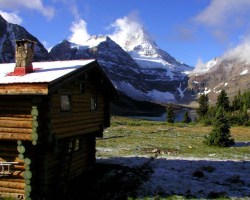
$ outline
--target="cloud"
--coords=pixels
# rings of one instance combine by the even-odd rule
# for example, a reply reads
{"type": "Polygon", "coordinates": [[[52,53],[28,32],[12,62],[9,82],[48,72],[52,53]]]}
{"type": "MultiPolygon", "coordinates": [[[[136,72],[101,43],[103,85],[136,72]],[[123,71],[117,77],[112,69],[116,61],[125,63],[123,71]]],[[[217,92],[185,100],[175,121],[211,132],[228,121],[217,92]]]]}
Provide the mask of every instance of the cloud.
{"type": "Polygon", "coordinates": [[[196,40],[195,39],[194,34],[195,30],[194,27],[190,27],[186,24],[184,25],[179,25],[175,27],[174,34],[171,38],[172,39],[178,40],[179,42],[179,40],[184,42],[188,42],[196,40]]]}
{"type": "Polygon", "coordinates": [[[219,39],[226,37],[230,34],[230,30],[237,29],[240,27],[243,27],[250,24],[249,23],[250,11],[249,13],[250,5],[250,1],[248,0],[212,0],[208,6],[196,16],[192,20],[199,25],[202,25],[209,28],[212,34],[219,39]]]}
{"type": "Polygon", "coordinates": [[[51,19],[54,15],[54,8],[49,6],[45,6],[42,1],[42,0],[6,0],[1,0],[0,8],[5,9],[15,10],[19,10],[19,11],[24,8],[40,12],[43,15],[49,19],[51,19]]]}
{"type": "Polygon", "coordinates": [[[226,51],[222,57],[223,59],[230,60],[239,60],[241,62],[245,62],[250,63],[250,58],[249,54],[250,50],[250,37],[243,37],[241,40],[240,44],[235,47],[230,49],[226,51]]]}
{"type": "Polygon", "coordinates": [[[199,59],[198,57],[197,61],[194,71],[200,71],[204,69],[204,66],[205,64],[200,57],[199,59]]]}
{"type": "Polygon", "coordinates": [[[22,18],[18,16],[18,14],[14,12],[9,13],[2,10],[0,10],[0,14],[6,21],[14,24],[19,24],[19,26],[22,22],[22,18]]]}
{"type": "Polygon", "coordinates": [[[238,1],[232,0],[212,0],[209,6],[204,10],[196,16],[194,20],[199,23],[210,26],[217,26],[232,25],[232,22],[241,25],[243,20],[244,21],[245,21],[244,16],[248,13],[250,6],[250,1],[248,0],[236,0],[238,1]]]}
{"type": "Polygon", "coordinates": [[[87,31],[87,23],[82,19],[79,19],[75,20],[72,24],[70,28],[70,30],[72,33],[70,37],[69,36],[69,41],[77,44],[83,45],[86,41],[86,40],[90,38],[90,36],[87,31]]]}
{"type": "MultiPolygon", "coordinates": [[[[129,46],[128,41],[129,43],[129,39],[133,38],[135,39],[142,36],[144,37],[148,37],[148,39],[150,39],[148,35],[146,34],[141,21],[138,16],[138,12],[135,11],[135,12],[130,13],[129,15],[122,18],[117,19],[116,21],[109,26],[108,25],[108,29],[112,29],[114,30],[112,34],[111,34],[108,36],[122,47],[127,46],[129,46]]],[[[128,50],[130,49],[125,49],[128,50]]]]}

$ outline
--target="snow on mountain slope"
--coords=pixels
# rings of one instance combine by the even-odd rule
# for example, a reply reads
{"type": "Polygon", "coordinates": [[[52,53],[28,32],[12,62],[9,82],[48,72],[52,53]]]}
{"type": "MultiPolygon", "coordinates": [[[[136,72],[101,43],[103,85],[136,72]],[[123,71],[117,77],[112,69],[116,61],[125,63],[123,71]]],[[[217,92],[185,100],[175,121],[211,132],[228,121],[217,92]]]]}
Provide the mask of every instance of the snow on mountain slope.
{"type": "MultiPolygon", "coordinates": [[[[126,51],[130,54],[133,59],[138,63],[141,68],[150,68],[154,69],[159,68],[166,69],[169,74],[173,74],[177,75],[178,79],[185,76],[184,71],[188,71],[193,69],[193,68],[178,61],[173,57],[165,51],[159,48],[153,39],[147,31],[143,27],[138,24],[134,24],[134,32],[124,32],[122,37],[110,37],[117,43],[126,51]]],[[[176,78],[173,76],[168,77],[173,80],[176,78]]]]}
{"type": "Polygon", "coordinates": [[[216,102],[217,96],[222,89],[226,90],[227,93],[230,98],[237,94],[239,90],[243,91],[249,89],[250,85],[250,64],[247,62],[236,58],[238,57],[234,57],[234,59],[226,59],[224,56],[214,59],[199,67],[189,74],[189,87],[191,87],[194,94],[199,94],[203,93],[207,94],[211,102],[216,102]]]}
{"type": "Polygon", "coordinates": [[[215,58],[211,60],[204,64],[203,63],[196,66],[193,71],[190,71],[187,73],[192,74],[203,74],[209,72],[211,70],[213,70],[216,65],[221,62],[221,58],[215,58]]]}
{"type": "MultiPolygon", "coordinates": [[[[184,96],[182,92],[185,88],[187,84],[187,76],[179,70],[176,70],[176,66],[171,64],[164,60],[159,60],[159,58],[154,58],[150,57],[152,64],[147,60],[145,60],[146,64],[143,66],[150,65],[149,67],[141,67],[135,58],[134,59],[117,44],[107,36],[93,36],[83,45],[79,45],[71,43],[66,40],[57,45],[50,51],[50,55],[56,60],[71,59],[93,58],[97,59],[100,64],[111,80],[119,91],[133,99],[143,101],[151,101],[161,103],[176,102],[184,96]],[[169,65],[166,70],[166,66],[169,65]]],[[[141,62],[145,61],[141,57],[141,62]]]]}

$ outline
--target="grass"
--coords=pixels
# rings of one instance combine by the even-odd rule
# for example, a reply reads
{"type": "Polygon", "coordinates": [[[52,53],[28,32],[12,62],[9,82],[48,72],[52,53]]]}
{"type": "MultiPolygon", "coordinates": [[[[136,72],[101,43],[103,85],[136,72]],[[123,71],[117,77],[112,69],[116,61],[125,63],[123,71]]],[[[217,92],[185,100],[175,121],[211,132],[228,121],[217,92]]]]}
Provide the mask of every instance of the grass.
{"type": "Polygon", "coordinates": [[[144,156],[170,156],[193,157],[203,158],[206,157],[220,159],[236,159],[243,160],[250,159],[249,151],[250,143],[250,127],[231,127],[231,136],[235,139],[236,145],[228,148],[210,147],[203,144],[203,138],[211,131],[212,127],[199,125],[200,124],[185,124],[181,123],[173,124],[169,124],[165,122],[159,122],[136,119],[127,118],[115,116],[111,118],[111,127],[105,130],[103,139],[97,139],[97,157],[133,156],[137,155],[144,156]]]}

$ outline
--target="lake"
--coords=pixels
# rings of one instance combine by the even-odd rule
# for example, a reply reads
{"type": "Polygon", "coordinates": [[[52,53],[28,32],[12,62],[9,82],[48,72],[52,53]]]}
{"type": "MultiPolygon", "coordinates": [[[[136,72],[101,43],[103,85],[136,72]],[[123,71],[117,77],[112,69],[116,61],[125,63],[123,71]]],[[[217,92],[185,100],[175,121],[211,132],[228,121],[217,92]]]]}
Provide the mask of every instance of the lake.
{"type": "MultiPolygon", "coordinates": [[[[184,113],[187,111],[189,115],[193,122],[197,117],[197,114],[195,109],[189,108],[181,108],[183,109],[179,109],[175,110],[175,116],[176,114],[175,121],[179,122],[183,120],[184,113]]],[[[138,119],[142,119],[154,121],[166,121],[167,115],[167,113],[165,112],[163,113],[158,116],[141,116],[143,115],[129,116],[129,117],[138,119]]]]}

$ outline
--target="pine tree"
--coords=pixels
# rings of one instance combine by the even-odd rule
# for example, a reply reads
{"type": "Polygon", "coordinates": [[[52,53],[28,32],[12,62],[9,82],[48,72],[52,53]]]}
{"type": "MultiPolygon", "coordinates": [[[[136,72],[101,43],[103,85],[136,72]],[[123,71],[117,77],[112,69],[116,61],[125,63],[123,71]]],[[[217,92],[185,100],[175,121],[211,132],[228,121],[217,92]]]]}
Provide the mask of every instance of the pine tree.
{"type": "Polygon", "coordinates": [[[225,89],[221,90],[220,94],[218,95],[216,105],[218,109],[220,107],[226,111],[229,111],[230,109],[230,104],[229,99],[225,90],[223,90],[225,89]]]}
{"type": "Polygon", "coordinates": [[[192,120],[189,115],[187,111],[184,113],[184,116],[182,122],[185,123],[190,123],[192,120]]]}
{"type": "Polygon", "coordinates": [[[167,108],[167,122],[172,123],[174,123],[175,119],[175,115],[173,106],[171,103],[167,108]]]}
{"type": "Polygon", "coordinates": [[[197,110],[198,115],[201,117],[203,117],[207,114],[209,106],[209,99],[207,95],[205,94],[203,94],[199,97],[198,101],[199,105],[199,108],[197,110]]]}
{"type": "Polygon", "coordinates": [[[235,95],[233,100],[232,103],[232,110],[235,111],[240,109],[241,105],[241,99],[242,99],[240,90],[239,89],[238,95],[235,95]]]}
{"type": "Polygon", "coordinates": [[[215,146],[226,147],[230,146],[234,144],[234,139],[231,137],[230,132],[230,127],[228,117],[227,117],[223,108],[219,108],[217,113],[216,114],[215,120],[214,124],[213,129],[209,135],[205,136],[204,141],[204,143],[210,146],[215,146]]]}

